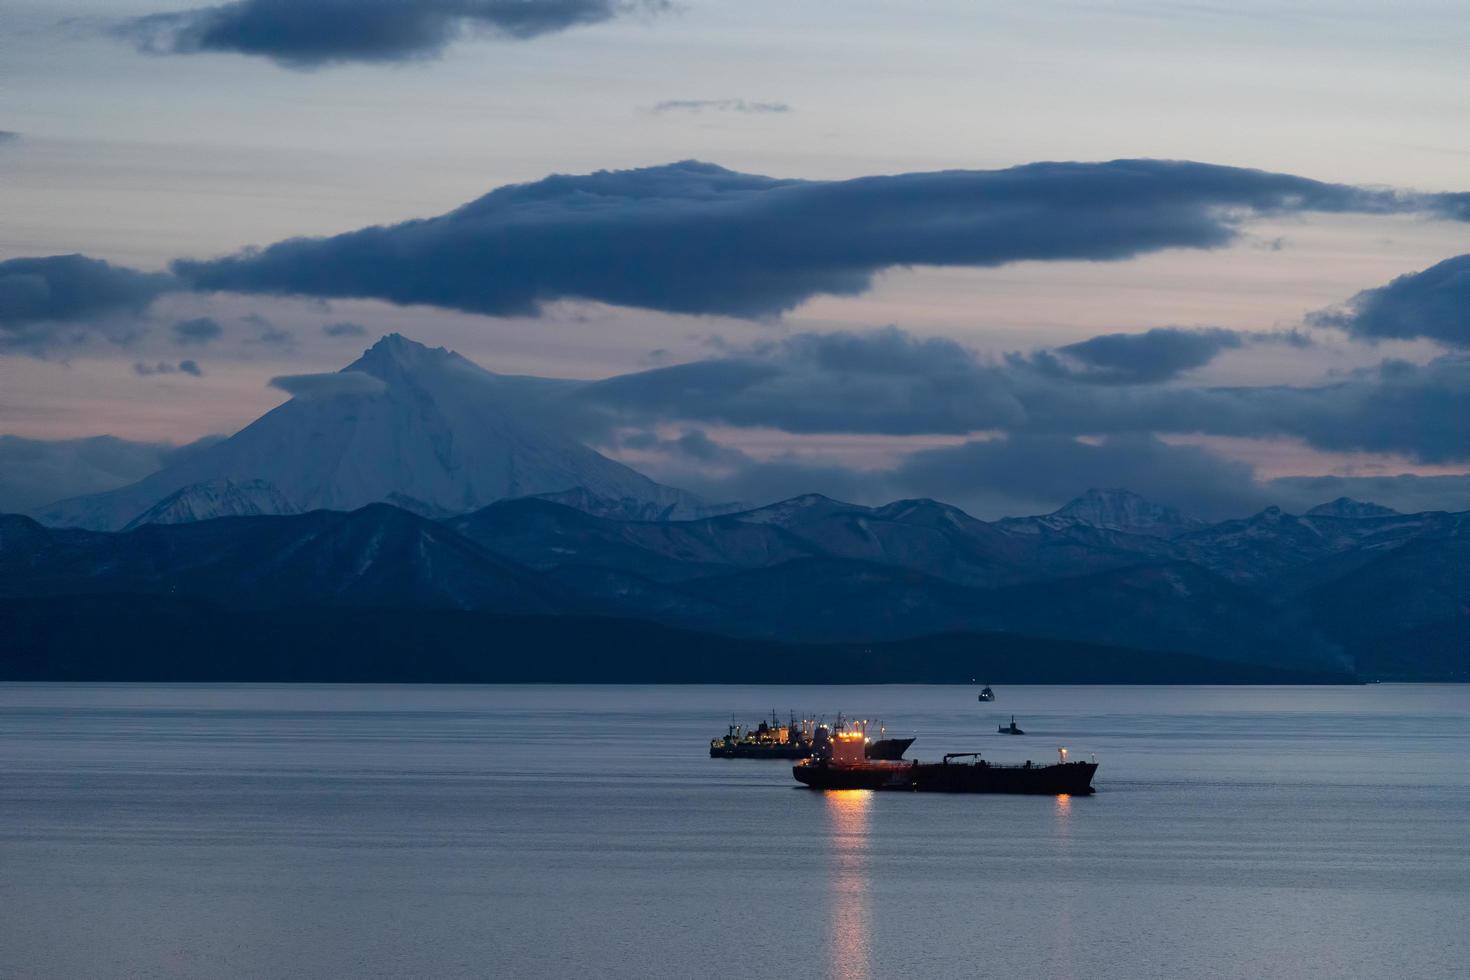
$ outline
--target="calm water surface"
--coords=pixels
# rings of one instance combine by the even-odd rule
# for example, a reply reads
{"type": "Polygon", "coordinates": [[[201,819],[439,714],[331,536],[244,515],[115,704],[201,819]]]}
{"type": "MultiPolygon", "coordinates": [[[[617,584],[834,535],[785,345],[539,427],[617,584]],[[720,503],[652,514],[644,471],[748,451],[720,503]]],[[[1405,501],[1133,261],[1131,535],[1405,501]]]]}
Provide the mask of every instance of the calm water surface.
{"type": "Polygon", "coordinates": [[[1470,685],[1327,688],[1000,687],[991,706],[966,688],[174,686],[0,685],[0,977],[846,977],[1163,978],[1464,977],[1470,957],[1470,685]],[[1051,760],[1058,744],[1101,761],[1096,796],[1078,799],[813,792],[795,787],[786,763],[706,758],[708,738],[771,709],[881,716],[893,731],[919,734],[911,756],[980,748],[994,761],[1051,760]],[[993,734],[1013,711],[1029,735],[1013,739],[993,734]]]}

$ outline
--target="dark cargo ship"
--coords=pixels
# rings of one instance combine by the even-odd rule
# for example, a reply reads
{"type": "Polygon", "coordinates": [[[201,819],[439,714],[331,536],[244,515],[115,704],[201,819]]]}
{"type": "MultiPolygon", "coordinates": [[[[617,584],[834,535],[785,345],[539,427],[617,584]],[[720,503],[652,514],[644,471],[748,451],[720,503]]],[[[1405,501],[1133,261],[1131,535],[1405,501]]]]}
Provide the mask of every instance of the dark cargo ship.
{"type": "Polygon", "coordinates": [[[1095,791],[1090,783],[1098,767],[1096,762],[1068,762],[1063,748],[1058,763],[1038,765],[1028,761],[1023,764],[997,765],[980,758],[979,753],[949,753],[939,762],[885,762],[866,759],[854,737],[847,733],[834,733],[829,740],[815,748],[813,757],[793,767],[795,780],[817,790],[897,790],[966,793],[1002,793],[1056,795],[1090,795],[1095,791]]]}
{"type": "MultiPolygon", "coordinates": [[[[804,759],[811,755],[819,737],[826,739],[831,730],[812,719],[795,719],[793,714],[788,724],[780,725],[773,711],[770,722],[763,720],[752,730],[732,723],[724,737],[711,740],[709,754],[713,758],[804,759]]],[[[880,739],[870,740],[867,735],[868,724],[865,720],[845,727],[839,716],[838,729],[862,739],[865,759],[887,761],[900,760],[915,738],[887,738],[884,730],[879,725],[880,739]]]]}

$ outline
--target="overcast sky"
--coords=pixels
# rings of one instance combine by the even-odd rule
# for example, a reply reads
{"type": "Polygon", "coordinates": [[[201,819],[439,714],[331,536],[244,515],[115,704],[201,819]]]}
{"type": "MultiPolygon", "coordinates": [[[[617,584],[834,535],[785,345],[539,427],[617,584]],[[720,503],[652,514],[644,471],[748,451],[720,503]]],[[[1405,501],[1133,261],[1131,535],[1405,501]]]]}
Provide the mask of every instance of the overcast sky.
{"type": "MultiPolygon", "coordinates": [[[[588,433],[602,449],[706,493],[932,493],[987,513],[1049,505],[1073,483],[1132,477],[1178,499],[1239,484],[1225,510],[1269,502],[1276,477],[1455,476],[1470,467],[1470,265],[1387,284],[1470,251],[1470,100],[1464,69],[1470,26],[1459,3],[1255,3],[984,2],[493,0],[244,0],[209,9],[188,0],[10,0],[0,49],[0,433],[50,441],[102,434],[174,444],[237,429],[285,398],[270,377],[338,369],[388,330],[457,350],[493,371],[616,381],[624,428],[588,433]],[[896,401],[827,421],[763,388],[700,387],[700,399],[654,397],[670,368],[709,373],[752,364],[807,391],[882,390],[896,401]],[[1139,170],[1011,171],[1043,160],[1096,164],[1117,159],[1172,160],[1266,172],[1244,189],[1237,170],[1139,170]],[[555,183],[484,197],[507,185],[627,169],[640,174],[555,183]],[[906,412],[915,398],[928,406],[965,400],[964,412],[906,412]],[[96,265],[26,264],[76,252],[96,265]],[[898,388],[891,358],[915,353],[898,388]],[[734,172],[673,169],[693,159],[734,172]],[[277,244],[301,236],[327,239],[308,248],[277,244]]],[[[1449,506],[1470,483],[1440,482],[1449,506]]]]}

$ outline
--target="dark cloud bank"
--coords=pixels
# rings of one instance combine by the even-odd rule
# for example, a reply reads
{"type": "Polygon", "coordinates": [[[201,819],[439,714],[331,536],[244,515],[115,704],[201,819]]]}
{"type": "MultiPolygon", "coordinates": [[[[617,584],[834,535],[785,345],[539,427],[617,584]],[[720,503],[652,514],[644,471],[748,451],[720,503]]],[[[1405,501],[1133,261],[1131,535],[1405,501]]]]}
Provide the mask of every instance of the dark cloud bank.
{"type": "Polygon", "coordinates": [[[46,257],[18,258],[0,262],[0,352],[7,349],[34,352],[70,344],[90,333],[101,333],[117,341],[136,331],[136,326],[122,322],[109,322],[109,318],[129,317],[142,312],[162,293],[180,287],[171,275],[141,272],[76,254],[46,257]]]}
{"type": "MultiPolygon", "coordinates": [[[[1167,433],[1254,437],[1293,436],[1321,449],[1402,453],[1425,463],[1470,461],[1470,355],[1445,355],[1423,366],[1395,360],[1329,383],[1309,386],[1212,387],[1158,383],[1177,375],[1181,359],[1172,354],[1197,334],[1205,349],[1217,352],[1247,342],[1276,342],[1277,336],[1169,328],[1133,335],[1137,343],[1118,344],[1112,335],[1060,349],[985,361],[952,340],[917,338],[895,327],[868,333],[803,334],[710,359],[619,376],[580,387],[567,398],[586,410],[578,420],[591,434],[673,418],[702,424],[772,428],[803,434],[963,435],[986,430],[1036,435],[1103,436],[1167,433]],[[1103,362],[1108,384],[1078,384],[1074,372],[1056,369],[1064,351],[1078,347],[1096,357],[1095,342],[1107,340],[1103,362]]],[[[1192,367],[1206,363],[1194,352],[1183,361],[1192,367]]]]}
{"type": "Polygon", "coordinates": [[[451,43],[472,34],[522,41],[638,11],[660,10],[669,6],[665,0],[236,0],[228,3],[131,19],[118,27],[115,32],[149,54],[189,54],[225,52],[264,57],[289,68],[312,69],[348,62],[385,63],[438,58],[451,43]]]}
{"type": "MultiPolygon", "coordinates": [[[[139,311],[163,290],[180,289],[381,300],[501,316],[532,315],[556,300],[584,300],[684,314],[775,315],[820,294],[861,294],[884,269],[915,265],[986,267],[1027,260],[1115,261],[1170,248],[1212,248],[1229,244],[1252,216],[1307,212],[1419,212],[1446,217],[1463,216],[1454,196],[1417,195],[1323,183],[1283,174],[1179,161],[1136,160],[1101,163],[1041,163],[1001,170],[901,174],[840,181],[805,181],[749,175],[694,161],[636,170],[553,177],[502,188],[444,215],[317,239],[294,239],[215,260],[179,260],[170,275],[139,272],[81,256],[16,259],[0,264],[0,343],[40,350],[70,334],[58,325],[139,311]]],[[[1153,369],[1133,361],[1130,370],[1176,373],[1240,339],[1223,334],[1159,335],[1143,341],[1103,337],[1061,352],[1053,368],[1087,382],[1129,382],[1107,363],[1112,349],[1145,342],[1158,353],[1153,369]]],[[[1425,313],[1396,320],[1420,336],[1453,336],[1447,297],[1458,288],[1452,267],[1433,289],[1392,283],[1394,314],[1432,304],[1425,313]]],[[[1345,311],[1322,315],[1322,323],[1366,334],[1383,335],[1387,299],[1362,295],[1345,311]]]]}
{"type": "Polygon", "coordinates": [[[1257,482],[1250,467],[1199,447],[1164,443],[1158,434],[1295,438],[1319,449],[1397,453],[1426,464],[1470,462],[1470,355],[1445,355],[1423,366],[1394,361],[1316,386],[1194,387],[1178,381],[1180,371],[1207,363],[1206,355],[1251,343],[1299,343],[1295,335],[1265,335],[1167,328],[1127,336],[1137,341],[1120,345],[1112,335],[1077,344],[1093,370],[1107,370],[1106,384],[1078,383],[1073,371],[1055,370],[1065,348],[987,361],[948,339],[924,339],[890,328],[869,333],[803,334],[697,362],[643,371],[583,385],[561,396],[560,408],[586,438],[652,455],[652,474],[717,499],[766,499],[814,489],[863,501],[904,496],[935,496],[984,514],[1021,513],[1059,503],[1088,486],[1126,486],[1205,516],[1238,515],[1267,505],[1306,506],[1358,490],[1394,507],[1413,502],[1470,509],[1470,479],[1362,483],[1257,482]],[[797,434],[998,435],[910,454],[896,467],[875,472],[808,463],[796,457],[759,461],[709,439],[703,426],[772,428],[797,434]],[[652,434],[672,421],[686,426],[684,436],[668,440],[652,434]]]}
{"type": "Polygon", "coordinates": [[[1288,175],[1186,162],[1137,160],[1102,163],[1039,163],[1002,170],[900,174],[840,181],[802,181],[741,174],[695,161],[629,171],[550,177],[534,183],[502,187],[445,215],[318,239],[296,239],[213,261],[180,261],[174,270],[199,289],[383,300],[400,304],[425,304],[491,315],[533,315],[546,303],[567,298],[688,314],[767,315],[781,313],[818,294],[861,294],[879,271],[896,266],[996,266],[1024,260],[1119,260],[1169,248],[1212,248],[1229,244],[1247,217],[1296,212],[1392,212],[1440,208],[1437,199],[1324,183],[1288,175]]]}

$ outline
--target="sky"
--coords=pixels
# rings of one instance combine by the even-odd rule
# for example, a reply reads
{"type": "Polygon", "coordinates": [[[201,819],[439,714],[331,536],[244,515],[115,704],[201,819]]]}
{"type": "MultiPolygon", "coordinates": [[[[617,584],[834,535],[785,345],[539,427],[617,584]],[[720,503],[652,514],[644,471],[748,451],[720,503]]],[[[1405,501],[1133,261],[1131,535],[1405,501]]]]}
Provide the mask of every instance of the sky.
{"type": "Polygon", "coordinates": [[[944,497],[984,517],[1051,508],[1093,484],[1124,485],[1215,516],[1353,492],[1399,506],[1470,507],[1470,263],[1470,177],[1463,60],[1470,24],[1451,3],[1265,3],[705,2],[701,0],[243,0],[210,8],[184,0],[10,0],[0,61],[0,439],[0,468],[46,457],[25,476],[33,498],[79,438],[115,436],[144,468],[170,446],[237,429],[286,398],[271,377],[336,370],[387,331],[455,349],[493,371],[585,380],[599,420],[584,437],[657,478],[728,500],[816,490],[874,503],[890,495],[944,497]]]}

